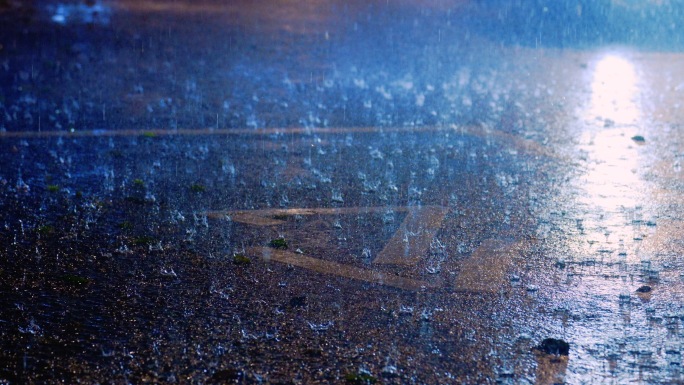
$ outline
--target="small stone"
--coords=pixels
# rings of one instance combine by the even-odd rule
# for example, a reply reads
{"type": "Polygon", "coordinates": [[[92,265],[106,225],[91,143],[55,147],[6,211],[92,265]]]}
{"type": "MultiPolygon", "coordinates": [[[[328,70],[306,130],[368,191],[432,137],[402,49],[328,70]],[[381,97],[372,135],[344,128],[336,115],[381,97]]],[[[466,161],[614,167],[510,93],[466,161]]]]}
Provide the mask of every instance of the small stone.
{"type": "Polygon", "coordinates": [[[641,293],[649,293],[653,290],[652,289],[651,287],[647,285],[644,285],[640,287],[636,290],[636,292],[641,293]]]}
{"type": "Polygon", "coordinates": [[[561,339],[547,338],[542,341],[540,345],[535,348],[536,349],[547,354],[562,355],[569,355],[569,351],[570,347],[569,343],[568,343],[561,339]]]}
{"type": "Polygon", "coordinates": [[[639,143],[645,143],[645,138],[641,135],[636,135],[631,138],[631,139],[636,142],[639,143]]]}
{"type": "Polygon", "coordinates": [[[290,306],[294,308],[301,307],[305,307],[307,304],[307,300],[305,296],[295,296],[297,297],[292,297],[289,302],[290,306]]]}
{"type": "Polygon", "coordinates": [[[242,374],[240,372],[234,369],[223,369],[225,370],[220,370],[214,373],[214,374],[211,378],[212,381],[218,382],[222,382],[238,380],[242,374]]]}
{"type": "Polygon", "coordinates": [[[303,353],[304,355],[310,357],[320,357],[323,355],[323,351],[319,349],[315,348],[308,348],[303,351],[303,353]]]}

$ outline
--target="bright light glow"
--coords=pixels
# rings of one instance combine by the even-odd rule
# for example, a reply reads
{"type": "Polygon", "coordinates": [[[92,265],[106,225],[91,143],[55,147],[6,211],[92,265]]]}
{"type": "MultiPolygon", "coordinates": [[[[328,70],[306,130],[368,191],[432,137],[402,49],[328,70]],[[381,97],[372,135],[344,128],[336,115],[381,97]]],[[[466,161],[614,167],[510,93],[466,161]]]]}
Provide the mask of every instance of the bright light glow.
{"type": "Polygon", "coordinates": [[[580,202],[592,213],[583,225],[590,229],[603,228],[606,232],[612,234],[611,241],[615,242],[619,239],[630,240],[634,237],[633,230],[625,225],[636,212],[644,213],[636,208],[642,205],[645,184],[638,174],[640,159],[638,149],[639,145],[630,138],[637,134],[643,134],[641,121],[643,117],[639,96],[639,80],[633,64],[627,58],[613,54],[604,55],[596,64],[591,79],[591,95],[585,110],[590,123],[580,137],[582,156],[588,160],[588,166],[581,183],[582,191],[580,202]]]}
{"type": "Polygon", "coordinates": [[[637,77],[635,69],[632,63],[623,57],[613,54],[607,54],[596,65],[591,86],[590,118],[610,119],[614,124],[634,124],[640,117],[640,109],[636,100],[638,93],[637,77]]]}

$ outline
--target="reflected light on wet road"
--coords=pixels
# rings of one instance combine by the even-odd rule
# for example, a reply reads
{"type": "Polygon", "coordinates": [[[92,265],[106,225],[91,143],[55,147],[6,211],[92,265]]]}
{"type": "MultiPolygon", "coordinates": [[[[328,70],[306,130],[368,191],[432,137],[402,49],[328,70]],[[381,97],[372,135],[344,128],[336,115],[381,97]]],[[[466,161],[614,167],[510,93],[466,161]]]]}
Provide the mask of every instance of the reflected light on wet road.
{"type": "Polygon", "coordinates": [[[598,124],[588,124],[582,133],[580,138],[582,156],[588,160],[586,172],[581,179],[581,194],[580,201],[588,212],[584,222],[585,227],[590,233],[595,232],[603,233],[607,236],[611,234],[609,242],[614,245],[618,240],[631,240],[634,236],[629,227],[625,225],[643,214],[641,206],[644,200],[645,184],[638,174],[640,160],[638,148],[640,144],[631,138],[644,132],[637,132],[642,113],[641,106],[638,102],[640,93],[639,82],[635,66],[625,57],[610,53],[600,58],[595,66],[590,86],[591,94],[586,110],[589,118],[598,124]]]}
{"type": "Polygon", "coordinates": [[[679,344],[675,349],[665,348],[674,334],[664,322],[662,329],[650,328],[645,332],[643,324],[650,325],[656,311],[666,314],[676,307],[663,298],[679,298],[681,279],[677,254],[667,252],[669,242],[680,237],[679,229],[672,232],[659,214],[663,209],[655,193],[658,186],[653,180],[651,166],[653,159],[662,157],[659,135],[663,135],[659,123],[650,110],[649,102],[659,97],[662,88],[654,79],[661,75],[641,54],[597,52],[594,60],[589,61],[587,74],[579,103],[584,121],[578,121],[578,162],[580,173],[575,181],[577,201],[573,233],[572,244],[577,264],[567,276],[567,281],[572,287],[559,307],[572,314],[592,314],[582,321],[581,316],[565,330],[568,339],[574,342],[564,379],[565,383],[681,383],[681,373],[677,372],[675,381],[665,379],[664,368],[682,365],[679,344]],[[652,377],[633,380],[629,368],[637,367],[647,360],[653,363],[652,377]],[[676,351],[676,360],[659,353],[658,349],[676,351]],[[607,367],[611,376],[596,376],[607,367]],[[597,347],[604,350],[596,355],[597,347]],[[576,278],[577,271],[584,276],[576,278]]]}
{"type": "Polygon", "coordinates": [[[637,75],[634,66],[627,58],[614,54],[606,54],[596,65],[591,86],[591,101],[589,113],[591,118],[598,117],[611,120],[614,124],[633,124],[640,118],[640,109],[635,99],[638,93],[637,75]]]}
{"type": "Polygon", "coordinates": [[[637,202],[637,197],[634,193],[634,186],[639,186],[640,180],[636,173],[638,162],[634,146],[629,143],[630,138],[621,131],[607,129],[597,132],[583,132],[582,143],[587,144],[583,147],[591,161],[591,165],[584,178],[586,194],[584,197],[590,205],[606,211],[613,211],[617,208],[624,207],[633,207],[637,202]]]}

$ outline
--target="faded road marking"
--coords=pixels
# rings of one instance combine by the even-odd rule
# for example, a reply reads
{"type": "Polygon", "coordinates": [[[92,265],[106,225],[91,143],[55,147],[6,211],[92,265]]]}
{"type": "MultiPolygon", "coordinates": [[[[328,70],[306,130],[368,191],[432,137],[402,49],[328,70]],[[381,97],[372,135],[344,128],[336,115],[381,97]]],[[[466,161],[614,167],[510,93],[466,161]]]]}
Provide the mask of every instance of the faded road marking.
{"type": "Polygon", "coordinates": [[[376,264],[414,265],[428,253],[430,245],[434,237],[441,226],[448,209],[444,207],[434,206],[425,206],[421,207],[408,207],[408,214],[402,223],[400,227],[378,255],[372,263],[376,264]]]}
{"type": "MultiPolygon", "coordinates": [[[[327,134],[366,133],[403,132],[424,132],[447,131],[457,131],[455,127],[435,126],[427,126],[423,127],[347,127],[313,128],[296,127],[284,128],[260,128],[256,129],[248,128],[218,129],[205,128],[191,129],[132,129],[110,130],[86,130],[64,131],[6,131],[0,132],[0,138],[37,138],[60,137],[109,137],[132,136],[156,137],[171,136],[229,136],[238,135],[255,136],[299,134],[327,134]]],[[[458,131],[469,131],[459,127],[458,131]]]]}
{"type": "Polygon", "coordinates": [[[236,222],[260,226],[271,225],[277,225],[287,223],[281,218],[298,215],[302,216],[319,215],[343,215],[373,213],[383,213],[389,210],[400,212],[408,211],[410,207],[400,206],[381,206],[379,207],[351,207],[329,208],[302,208],[280,209],[239,210],[235,211],[209,211],[205,213],[209,218],[216,219],[230,219],[236,222]]]}
{"type": "Polygon", "coordinates": [[[304,208],[249,210],[231,211],[212,211],[206,213],[208,217],[216,219],[230,219],[236,222],[259,226],[270,226],[286,224],[284,217],[298,215],[304,216],[313,215],[344,215],[370,213],[383,213],[389,210],[397,212],[408,212],[402,224],[375,259],[373,264],[398,265],[415,265],[419,260],[427,255],[431,243],[441,226],[448,209],[440,206],[409,206],[381,207],[352,207],[330,208],[304,208]]]}
{"type": "MultiPolygon", "coordinates": [[[[284,225],[288,216],[337,215],[352,215],[376,213],[384,213],[390,210],[397,212],[407,212],[405,219],[373,263],[388,265],[392,264],[408,266],[417,264],[429,251],[430,244],[441,226],[448,209],[440,206],[380,206],[376,207],[306,208],[210,211],[206,213],[207,217],[215,219],[223,219],[256,226],[267,226],[284,225]]],[[[437,283],[417,280],[401,277],[394,274],[356,267],[287,251],[254,247],[247,250],[250,254],[308,269],[316,272],[335,275],[410,290],[440,287],[437,283]]]]}
{"type": "Polygon", "coordinates": [[[461,270],[455,281],[455,289],[459,291],[477,292],[484,293],[495,293],[499,291],[508,280],[508,274],[513,262],[513,258],[523,247],[523,242],[508,242],[497,239],[487,239],[472,254],[470,257],[461,263],[461,270]]]}
{"type": "Polygon", "coordinates": [[[260,257],[267,261],[271,260],[300,267],[323,274],[330,274],[352,279],[360,280],[398,288],[406,290],[419,290],[423,288],[438,288],[438,284],[430,282],[401,277],[394,274],[365,269],[302,255],[292,252],[264,247],[253,247],[246,250],[247,255],[260,257]]]}
{"type": "MultiPolygon", "coordinates": [[[[364,213],[383,213],[389,210],[408,212],[402,224],[375,259],[372,265],[389,265],[414,266],[429,253],[430,245],[441,226],[448,211],[447,207],[433,206],[406,206],[384,207],[301,208],[224,211],[211,211],[206,213],[208,217],[218,219],[230,219],[237,222],[258,226],[285,225],[287,216],[336,215],[356,215],[364,213]]],[[[505,285],[515,256],[526,246],[524,241],[515,242],[498,239],[487,239],[468,258],[460,264],[460,272],[454,281],[454,289],[458,291],[489,293],[496,293],[505,285]]],[[[330,274],[410,290],[439,287],[439,283],[416,280],[374,270],[366,269],[303,255],[288,251],[257,247],[247,249],[250,254],[326,274],[330,274]]]]}
{"type": "Polygon", "coordinates": [[[446,135],[452,134],[495,139],[505,143],[515,150],[521,150],[551,158],[560,158],[559,154],[554,153],[547,147],[533,140],[527,139],[498,130],[476,126],[465,126],[449,125],[447,126],[396,127],[343,127],[313,128],[299,127],[253,128],[190,128],[168,129],[142,129],[102,130],[50,131],[0,131],[0,139],[22,138],[20,139],[43,138],[107,137],[143,136],[151,138],[169,136],[251,136],[331,134],[358,134],[401,133],[442,132],[446,135]]]}
{"type": "Polygon", "coordinates": [[[215,129],[209,128],[155,129],[86,130],[64,131],[0,131],[0,139],[20,138],[24,139],[37,138],[106,137],[122,137],[139,136],[151,138],[173,136],[252,136],[330,134],[348,134],[407,133],[442,132],[447,135],[452,134],[491,138],[500,140],[513,148],[519,149],[554,158],[559,156],[545,146],[532,140],[526,139],[498,130],[476,126],[465,126],[449,125],[447,126],[396,127],[341,127],[319,128],[292,127],[286,128],[241,128],[215,129]]]}

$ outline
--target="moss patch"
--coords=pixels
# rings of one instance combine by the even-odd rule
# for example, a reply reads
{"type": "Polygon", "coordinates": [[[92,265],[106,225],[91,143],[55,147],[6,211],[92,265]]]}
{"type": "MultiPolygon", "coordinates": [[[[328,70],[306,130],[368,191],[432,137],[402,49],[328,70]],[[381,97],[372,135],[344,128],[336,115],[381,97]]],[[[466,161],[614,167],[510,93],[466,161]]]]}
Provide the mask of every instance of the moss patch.
{"type": "Polygon", "coordinates": [[[155,243],[155,238],[150,236],[139,236],[141,237],[137,237],[133,240],[133,244],[137,246],[146,246],[155,243]]]}
{"type": "Polygon", "coordinates": [[[251,263],[251,259],[244,255],[245,254],[238,253],[233,256],[233,263],[237,265],[247,265],[251,263]]]}
{"type": "Polygon", "coordinates": [[[125,221],[121,223],[120,222],[119,227],[120,229],[128,231],[128,230],[132,230],[134,227],[133,223],[132,223],[129,221],[125,221]]]}
{"type": "Polygon", "coordinates": [[[373,384],[377,382],[377,379],[371,375],[367,373],[349,373],[345,375],[345,379],[346,383],[351,384],[373,384]]]}
{"type": "Polygon", "coordinates": [[[206,187],[200,184],[192,184],[190,187],[190,191],[194,192],[195,193],[201,193],[206,191],[206,187]]]}
{"type": "Polygon", "coordinates": [[[37,228],[37,232],[42,235],[46,235],[54,233],[55,230],[53,226],[49,225],[44,225],[37,228]]]}
{"type": "Polygon", "coordinates": [[[77,275],[68,274],[63,276],[59,279],[63,282],[71,286],[80,287],[84,286],[90,283],[90,280],[86,277],[79,276],[77,275]]]}
{"type": "Polygon", "coordinates": [[[288,244],[286,240],[284,238],[280,237],[272,240],[269,242],[268,246],[272,248],[279,249],[288,249],[288,244]]]}
{"type": "Polygon", "coordinates": [[[148,202],[143,198],[134,196],[128,196],[124,198],[126,201],[137,205],[144,205],[148,202]]]}

